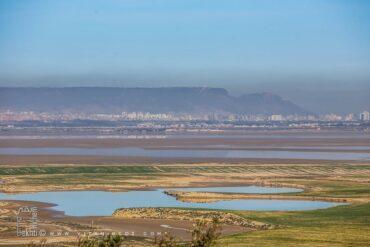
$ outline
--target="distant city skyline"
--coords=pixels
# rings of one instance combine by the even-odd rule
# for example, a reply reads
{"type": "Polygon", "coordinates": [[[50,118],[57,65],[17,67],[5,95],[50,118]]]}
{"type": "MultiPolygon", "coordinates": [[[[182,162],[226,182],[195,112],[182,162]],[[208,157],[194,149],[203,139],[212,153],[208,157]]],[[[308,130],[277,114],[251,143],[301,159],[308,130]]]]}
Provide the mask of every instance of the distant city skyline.
{"type": "Polygon", "coordinates": [[[319,113],[338,113],[361,112],[370,108],[370,11],[370,1],[320,0],[316,1],[270,0],[233,1],[219,0],[150,0],[146,1],[126,0],[78,0],[74,1],[36,0],[6,0],[0,2],[0,87],[8,86],[47,87],[82,86],[155,87],[182,86],[188,87],[201,86],[226,88],[233,95],[257,92],[271,92],[293,101],[306,109],[319,113]]]}

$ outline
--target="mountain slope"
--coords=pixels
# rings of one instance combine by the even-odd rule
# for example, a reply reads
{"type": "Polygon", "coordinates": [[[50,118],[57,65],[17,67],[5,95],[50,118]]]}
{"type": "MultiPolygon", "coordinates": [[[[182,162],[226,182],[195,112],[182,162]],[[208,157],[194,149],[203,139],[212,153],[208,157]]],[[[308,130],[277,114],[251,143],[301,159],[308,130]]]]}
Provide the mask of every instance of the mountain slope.
{"type": "Polygon", "coordinates": [[[307,114],[307,111],[289,101],[283,99],[276,95],[265,93],[246,94],[239,97],[232,97],[225,89],[219,88],[194,88],[180,87],[158,88],[119,88],[97,87],[72,87],[70,88],[0,88],[0,110],[23,111],[52,112],[115,113],[139,111],[143,112],[160,113],[183,113],[198,114],[221,113],[252,114],[307,114]]]}

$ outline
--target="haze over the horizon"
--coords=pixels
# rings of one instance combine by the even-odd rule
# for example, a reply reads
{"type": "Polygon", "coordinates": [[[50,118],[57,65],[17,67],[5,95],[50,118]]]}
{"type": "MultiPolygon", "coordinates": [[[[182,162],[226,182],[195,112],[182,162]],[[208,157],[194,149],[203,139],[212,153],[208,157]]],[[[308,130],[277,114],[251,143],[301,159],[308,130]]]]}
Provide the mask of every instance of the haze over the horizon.
{"type": "Polygon", "coordinates": [[[355,0],[351,1],[339,0],[301,1],[287,0],[279,1],[267,0],[235,1],[217,0],[150,0],[146,1],[130,0],[77,0],[73,1],[59,0],[5,0],[0,2],[0,86],[46,86],[50,87],[79,86],[155,87],[170,86],[202,86],[227,88],[233,95],[255,92],[270,92],[278,94],[312,111],[324,113],[330,112],[339,113],[358,112],[370,108],[370,11],[370,1],[355,0]]]}

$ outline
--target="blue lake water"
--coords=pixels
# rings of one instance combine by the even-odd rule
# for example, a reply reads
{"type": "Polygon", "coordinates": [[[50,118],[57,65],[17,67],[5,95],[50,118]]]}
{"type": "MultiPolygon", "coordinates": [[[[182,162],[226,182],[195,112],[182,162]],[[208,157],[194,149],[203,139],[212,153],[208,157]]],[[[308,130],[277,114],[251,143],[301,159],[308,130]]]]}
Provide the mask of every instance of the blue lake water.
{"type": "MultiPolygon", "coordinates": [[[[196,208],[222,209],[235,210],[279,211],[282,210],[287,211],[320,209],[340,205],[343,203],[337,203],[318,201],[280,200],[254,199],[231,200],[205,203],[193,203],[177,201],[174,197],[164,194],[162,189],[157,190],[147,191],[112,192],[98,191],[75,191],[53,192],[45,192],[18,194],[8,194],[0,193],[0,199],[7,200],[22,200],[46,202],[57,204],[53,209],[63,211],[68,215],[73,216],[107,216],[112,214],[114,210],[119,208],[142,207],[173,207],[196,208]]],[[[301,191],[298,189],[261,187],[257,186],[244,186],[242,187],[225,187],[203,188],[196,188],[176,189],[179,190],[207,191],[222,192],[253,193],[273,193],[296,192],[301,191]]]]}
{"type": "Polygon", "coordinates": [[[148,149],[132,147],[126,148],[75,148],[55,147],[53,148],[0,148],[0,154],[17,155],[80,155],[113,156],[144,157],[178,158],[269,158],[292,159],[312,159],[335,160],[370,160],[370,153],[338,152],[305,151],[259,150],[230,150],[224,149],[212,150],[170,149],[148,149]]]}

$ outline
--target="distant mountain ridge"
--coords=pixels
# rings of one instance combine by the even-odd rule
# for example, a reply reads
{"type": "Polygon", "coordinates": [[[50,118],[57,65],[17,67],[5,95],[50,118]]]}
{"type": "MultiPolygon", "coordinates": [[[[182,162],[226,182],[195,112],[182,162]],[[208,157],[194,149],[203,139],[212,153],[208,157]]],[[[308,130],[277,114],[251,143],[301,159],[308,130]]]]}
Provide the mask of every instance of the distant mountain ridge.
{"type": "Polygon", "coordinates": [[[0,110],[45,112],[56,113],[80,112],[81,113],[110,113],[133,112],[170,113],[208,114],[212,113],[217,114],[281,114],[285,115],[296,114],[305,115],[309,112],[288,100],[282,99],[280,96],[268,93],[259,93],[245,94],[239,97],[234,97],[229,94],[227,90],[222,88],[180,87],[146,88],[90,87],[80,87],[48,88],[44,87],[36,88],[20,88],[0,87],[0,110]]]}

